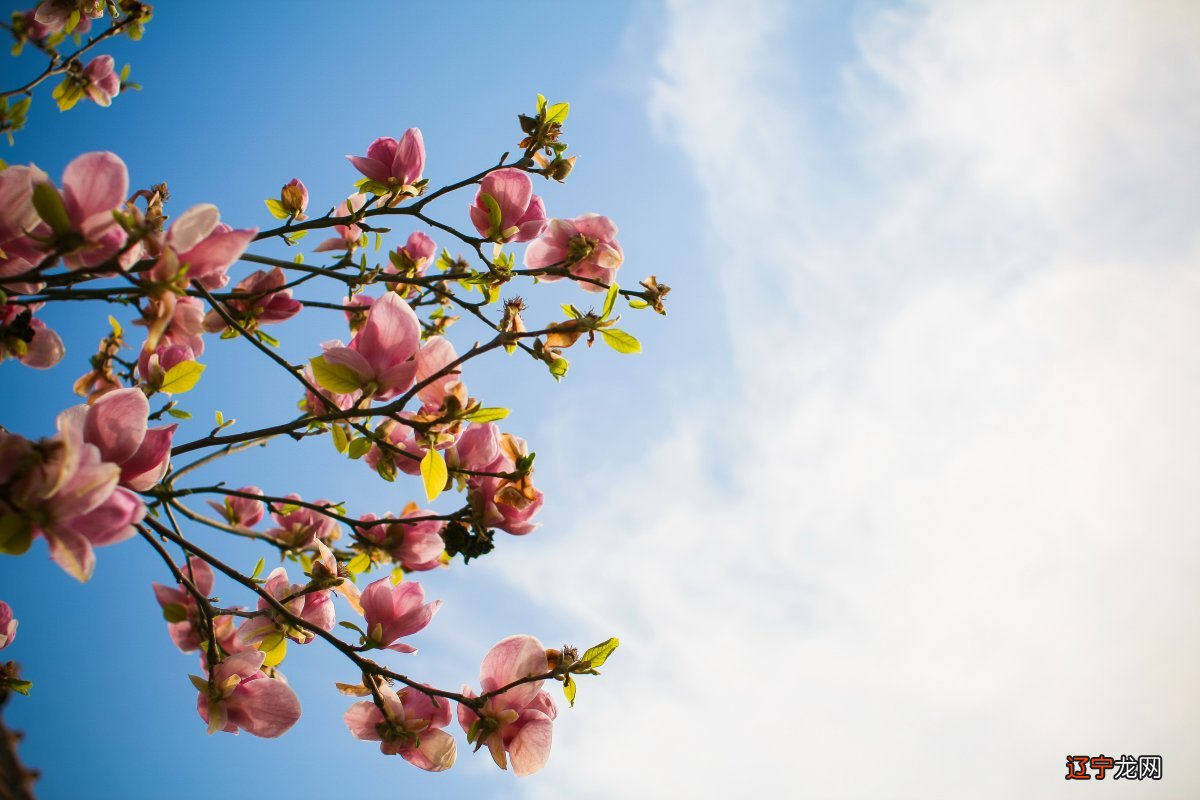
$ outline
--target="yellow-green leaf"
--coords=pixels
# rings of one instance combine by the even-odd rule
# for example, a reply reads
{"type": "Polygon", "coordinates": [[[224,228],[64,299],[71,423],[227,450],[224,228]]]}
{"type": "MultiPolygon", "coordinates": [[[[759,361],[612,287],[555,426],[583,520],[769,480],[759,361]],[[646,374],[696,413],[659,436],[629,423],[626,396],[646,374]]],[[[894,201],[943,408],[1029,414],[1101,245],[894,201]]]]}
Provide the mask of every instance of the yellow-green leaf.
{"type": "Polygon", "coordinates": [[[272,667],[276,666],[282,662],[286,656],[288,639],[281,634],[276,633],[268,636],[261,642],[257,646],[260,651],[264,652],[265,656],[263,666],[272,667]]]}
{"type": "Polygon", "coordinates": [[[612,311],[619,292],[619,286],[614,282],[608,289],[602,308],[601,315],[601,319],[607,319],[612,311]]]}
{"type": "Polygon", "coordinates": [[[56,188],[51,183],[39,183],[34,186],[32,193],[32,203],[39,216],[57,233],[65,233],[71,231],[71,223],[67,213],[63,199],[56,188]]]}
{"type": "Polygon", "coordinates": [[[285,209],[280,200],[273,198],[268,198],[264,201],[272,215],[277,219],[286,219],[292,215],[285,209]]]}
{"type": "Polygon", "coordinates": [[[205,365],[190,360],[181,362],[170,368],[164,376],[160,391],[169,394],[177,394],[184,393],[192,389],[196,385],[205,369],[205,365]]]}
{"type": "Polygon", "coordinates": [[[465,416],[464,419],[471,422],[482,423],[496,421],[506,418],[509,414],[509,409],[497,407],[482,407],[465,416]]]}
{"type": "Polygon", "coordinates": [[[344,453],[348,446],[348,441],[346,433],[343,427],[335,424],[332,428],[332,437],[336,450],[340,453],[344,453]]]}
{"type": "Polygon", "coordinates": [[[546,112],[546,120],[548,124],[555,123],[561,124],[565,122],[569,112],[569,103],[563,102],[549,106],[546,112]]]}
{"type": "Polygon", "coordinates": [[[604,664],[607,659],[619,645],[619,640],[615,637],[609,639],[602,643],[588,649],[584,654],[582,660],[587,663],[591,667],[598,667],[604,664]]]}
{"type": "Polygon", "coordinates": [[[573,707],[574,701],[576,695],[577,685],[570,675],[567,675],[564,682],[563,687],[564,696],[568,699],[570,706],[573,707]]]}
{"type": "Polygon", "coordinates": [[[32,544],[32,523],[24,517],[14,513],[9,513],[0,518],[0,553],[11,555],[20,555],[26,552],[32,544]]]}
{"type": "Polygon", "coordinates": [[[437,498],[445,487],[448,476],[447,467],[442,453],[435,448],[430,446],[420,464],[421,473],[427,498],[431,502],[437,498]]]}
{"type": "Polygon", "coordinates": [[[347,570],[357,575],[365,572],[369,570],[371,565],[371,560],[369,554],[365,553],[359,553],[345,565],[347,570]]]}
{"type": "Polygon", "coordinates": [[[627,354],[640,353],[641,349],[640,343],[635,337],[628,333],[619,329],[611,328],[599,329],[599,331],[607,344],[619,353],[627,354]]]}
{"type": "Polygon", "coordinates": [[[331,364],[321,355],[310,360],[314,376],[320,386],[330,391],[340,394],[348,394],[361,389],[359,376],[349,367],[339,364],[331,364]]]}

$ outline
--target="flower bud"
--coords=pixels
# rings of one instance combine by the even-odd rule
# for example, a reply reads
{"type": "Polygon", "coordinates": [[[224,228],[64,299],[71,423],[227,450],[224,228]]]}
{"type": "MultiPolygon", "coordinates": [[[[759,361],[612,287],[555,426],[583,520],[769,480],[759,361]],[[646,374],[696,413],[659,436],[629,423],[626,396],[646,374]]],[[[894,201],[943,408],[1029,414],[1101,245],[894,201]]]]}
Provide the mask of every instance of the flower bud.
{"type": "Polygon", "coordinates": [[[298,220],[305,219],[304,213],[307,207],[309,197],[306,187],[299,179],[293,179],[281,188],[280,201],[284,209],[291,214],[295,215],[298,220]]]}

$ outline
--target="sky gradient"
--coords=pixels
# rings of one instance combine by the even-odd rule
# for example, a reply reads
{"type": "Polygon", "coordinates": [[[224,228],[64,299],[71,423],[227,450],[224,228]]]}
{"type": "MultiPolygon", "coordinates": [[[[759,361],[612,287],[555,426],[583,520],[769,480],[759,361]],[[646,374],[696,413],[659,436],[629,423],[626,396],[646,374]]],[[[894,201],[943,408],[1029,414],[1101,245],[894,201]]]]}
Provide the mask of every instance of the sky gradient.
{"type": "MultiPolygon", "coordinates": [[[[600,679],[582,682],[575,709],[561,708],[550,763],[542,774],[518,781],[464,746],[451,773],[428,776],[348,736],[332,681],[349,679],[340,659],[313,644],[285,663],[306,713],[281,741],[205,735],[186,676],[196,662],[171,648],[148,582],[165,578],[154,556],[135,542],[99,551],[95,579],[82,588],[45,559],[44,546],[0,564],[0,592],[21,619],[20,637],[4,655],[21,661],[36,693],[9,705],[44,798],[249,796],[262,787],[297,797],[350,789],[503,798],[777,795],[822,797],[1063,797],[1066,754],[1161,753],[1165,779],[1120,787],[1128,797],[1193,796],[1200,643],[1200,539],[1193,507],[1200,473],[1198,277],[1200,17],[1186,2],[729,3],[696,1],[521,6],[525,17],[484,2],[415,7],[362,2],[349,15],[319,4],[161,4],[143,42],[119,48],[146,90],[62,117],[42,97],[7,161],[36,163],[55,177],[78,152],[111,148],[129,163],[134,186],[168,180],[175,212],[209,200],[236,226],[271,224],[261,201],[294,175],[307,182],[316,209],[340,200],[356,176],[342,156],[414,125],[424,130],[433,185],[473,173],[515,144],[515,119],[537,92],[573,102],[566,138],[582,158],[567,184],[544,191],[552,217],[602,211],[620,224],[626,286],[652,273],[673,287],[666,320],[630,311],[623,324],[644,342],[642,356],[572,352],[572,374],[557,386],[535,365],[501,360],[467,377],[473,394],[515,409],[506,426],[537,450],[544,527],[528,538],[505,537],[488,558],[421,578],[428,595],[447,601],[404,669],[452,687],[474,681],[486,646],[512,632],[586,646],[615,634],[623,643],[600,679]]],[[[420,487],[380,484],[361,468],[332,470],[327,443],[273,446],[221,471],[233,483],[345,500],[354,508],[398,511],[420,487]]],[[[217,406],[247,428],[289,412],[296,394],[238,342],[212,342],[204,382],[182,404],[202,416],[217,406]]],[[[49,433],[78,370],[66,364],[42,375],[5,363],[2,423],[29,436],[49,433]]],[[[284,354],[297,361],[344,332],[339,320],[322,317],[280,328],[284,354]]],[[[46,309],[78,367],[101,334],[95,323],[46,309]]],[[[249,547],[231,550],[247,568],[259,554],[249,547]]],[[[549,299],[590,301],[558,285],[549,299]]],[[[447,200],[445,214],[463,224],[466,210],[447,200]]]]}

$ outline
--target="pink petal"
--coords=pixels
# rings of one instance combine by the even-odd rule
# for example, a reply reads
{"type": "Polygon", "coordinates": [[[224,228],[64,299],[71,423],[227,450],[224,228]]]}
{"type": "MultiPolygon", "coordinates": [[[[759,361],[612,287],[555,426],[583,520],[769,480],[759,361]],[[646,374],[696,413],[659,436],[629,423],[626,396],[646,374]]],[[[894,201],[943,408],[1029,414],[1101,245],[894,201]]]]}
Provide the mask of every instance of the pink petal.
{"type": "Polygon", "coordinates": [[[167,239],[169,245],[178,253],[184,253],[193,248],[211,234],[219,222],[219,209],[213,204],[200,204],[191,207],[178,217],[170,226],[167,239]]]}
{"type": "Polygon", "coordinates": [[[56,365],[65,356],[65,346],[57,333],[48,327],[37,326],[35,322],[33,338],[28,344],[27,353],[19,359],[26,366],[37,369],[47,369],[56,365]]]}
{"type": "Polygon", "coordinates": [[[425,151],[422,134],[418,128],[409,128],[402,137],[396,148],[396,152],[391,164],[391,174],[404,184],[412,184],[420,180],[425,164],[425,151]]]}
{"type": "Polygon", "coordinates": [[[243,682],[226,701],[230,720],[248,733],[263,738],[277,738],[291,728],[300,717],[301,707],[295,692],[283,681],[264,677],[243,682]]]}
{"type": "Polygon", "coordinates": [[[578,232],[601,242],[611,242],[617,235],[618,231],[617,227],[610,218],[598,214],[588,213],[574,219],[573,222],[578,232]]]}
{"type": "Polygon", "coordinates": [[[369,179],[386,185],[390,176],[390,172],[387,165],[375,159],[348,155],[347,158],[359,172],[369,179]]]}
{"type": "MultiPolygon", "coordinates": [[[[492,691],[521,678],[546,672],[548,667],[544,646],[534,637],[526,635],[513,635],[499,642],[487,653],[481,666],[480,681],[484,692],[492,691]]],[[[540,689],[540,680],[516,686],[495,700],[507,708],[522,708],[530,702],[540,689]]]]}
{"type": "Polygon", "coordinates": [[[507,745],[514,773],[519,776],[532,774],[542,769],[548,760],[552,743],[553,727],[551,718],[539,712],[529,712],[533,718],[523,724],[518,735],[507,745]]]}
{"type": "Polygon", "coordinates": [[[444,731],[427,729],[420,734],[420,743],[418,749],[406,748],[399,753],[405,760],[421,769],[434,772],[447,770],[454,764],[456,757],[456,743],[453,737],[444,731]]]}
{"type": "Polygon", "coordinates": [[[123,488],[117,488],[107,499],[93,510],[66,520],[57,527],[59,531],[71,530],[79,533],[91,542],[92,546],[103,546],[117,543],[133,536],[135,532],[133,525],[141,521],[145,514],[145,508],[141,499],[136,495],[123,488]]]}
{"type": "Polygon", "coordinates": [[[370,362],[377,372],[405,361],[415,353],[420,343],[420,327],[417,317],[407,303],[394,293],[389,292],[374,304],[362,329],[355,337],[350,346],[359,352],[370,362]]]}
{"type": "MultiPolygon", "coordinates": [[[[445,336],[435,336],[426,341],[416,355],[415,381],[419,383],[444,368],[458,357],[451,342],[445,336]]],[[[418,397],[425,403],[432,406],[441,406],[446,393],[445,388],[447,383],[458,381],[461,377],[455,371],[436,380],[418,391],[418,397]]]]}
{"type": "MultiPolygon", "coordinates": [[[[532,269],[537,269],[559,264],[566,259],[566,251],[561,247],[554,244],[544,236],[533,241],[528,245],[524,257],[525,266],[532,269]]],[[[552,226],[559,221],[555,220],[552,226]]]]}
{"type": "Polygon", "coordinates": [[[92,215],[116,209],[124,202],[128,193],[128,173],[125,163],[112,152],[93,152],[81,155],[68,164],[63,175],[64,201],[72,221],[78,225],[92,215]]]}
{"type": "Polygon", "coordinates": [[[172,435],[179,425],[173,424],[148,430],[137,452],[128,460],[122,463],[121,482],[137,491],[146,491],[159,482],[165,474],[169,466],[172,435]]]}
{"type": "Polygon", "coordinates": [[[384,721],[383,715],[373,702],[364,701],[353,704],[344,714],[343,720],[352,735],[361,740],[370,741],[380,741],[381,737],[376,727],[380,723],[384,721]]]}
{"type": "MultiPolygon", "coordinates": [[[[372,142],[367,151],[367,158],[377,161],[385,166],[385,172],[390,176],[389,169],[394,160],[398,145],[397,139],[389,137],[379,137],[372,142]]],[[[383,182],[387,182],[386,177],[383,182]]]]}
{"type": "Polygon", "coordinates": [[[149,403],[141,390],[134,388],[114,390],[104,395],[90,407],[84,429],[84,440],[99,447],[102,459],[119,465],[131,458],[139,449],[146,434],[149,403]]]}
{"type": "Polygon", "coordinates": [[[528,174],[516,169],[506,168],[489,173],[481,182],[481,191],[492,196],[500,207],[502,215],[501,230],[514,225],[527,210],[532,196],[532,184],[528,174]]]}
{"type": "Polygon", "coordinates": [[[95,563],[94,552],[90,543],[83,535],[69,529],[56,529],[53,533],[45,531],[51,559],[70,575],[81,582],[86,582],[91,576],[95,563]]]}

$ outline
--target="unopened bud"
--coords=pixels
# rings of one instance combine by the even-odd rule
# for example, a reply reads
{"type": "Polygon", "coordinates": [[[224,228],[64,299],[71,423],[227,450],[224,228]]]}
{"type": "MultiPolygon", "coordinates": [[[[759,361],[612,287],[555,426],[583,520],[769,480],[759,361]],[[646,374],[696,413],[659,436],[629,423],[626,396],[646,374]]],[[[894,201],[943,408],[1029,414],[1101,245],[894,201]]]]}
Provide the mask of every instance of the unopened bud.
{"type": "Polygon", "coordinates": [[[547,171],[547,176],[559,182],[564,182],[573,169],[577,156],[573,156],[566,159],[557,159],[548,166],[547,171]]]}

